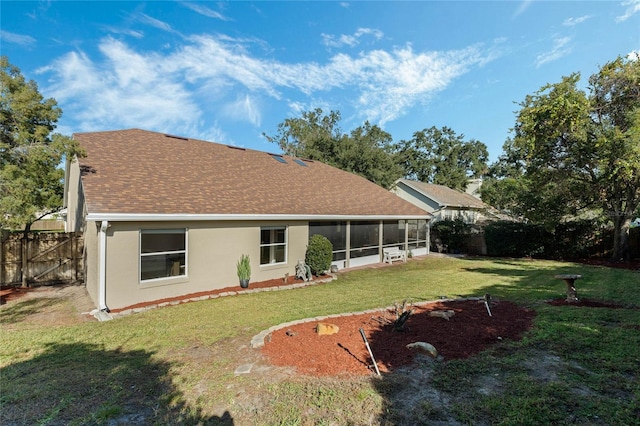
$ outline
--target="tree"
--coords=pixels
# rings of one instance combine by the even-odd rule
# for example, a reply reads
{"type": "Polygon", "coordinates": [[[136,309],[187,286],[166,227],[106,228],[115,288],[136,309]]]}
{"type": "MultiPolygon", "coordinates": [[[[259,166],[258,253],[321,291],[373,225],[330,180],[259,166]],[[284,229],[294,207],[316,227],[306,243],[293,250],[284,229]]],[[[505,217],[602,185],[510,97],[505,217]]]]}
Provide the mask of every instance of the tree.
{"type": "Polygon", "coordinates": [[[285,154],[319,161],[359,175],[381,186],[388,188],[401,176],[401,171],[393,156],[391,135],[380,128],[367,122],[347,134],[343,133],[339,126],[341,116],[339,112],[333,111],[325,115],[322,109],[318,108],[312,111],[303,112],[300,118],[288,118],[278,125],[278,132],[275,136],[262,135],[269,141],[277,144],[285,154]]]}
{"type": "Polygon", "coordinates": [[[631,221],[640,204],[640,61],[618,58],[604,66],[589,79],[588,93],[577,88],[581,75],[577,73],[564,77],[560,83],[546,85],[532,95],[528,95],[522,103],[516,119],[515,136],[503,161],[512,166],[510,178],[518,180],[521,187],[520,204],[525,215],[533,221],[557,223],[585,211],[598,209],[611,219],[614,226],[613,259],[623,259],[628,251],[629,229],[631,221]],[[518,163],[522,174],[516,173],[518,163]]]}
{"type": "Polygon", "coordinates": [[[338,160],[336,166],[344,170],[360,175],[385,188],[390,188],[402,174],[401,168],[397,163],[393,151],[392,136],[376,125],[372,125],[367,121],[362,125],[353,130],[348,137],[343,137],[338,150],[338,160]]]}
{"type": "MultiPolygon", "coordinates": [[[[54,99],[44,99],[34,81],[25,81],[18,68],[10,64],[6,56],[1,56],[0,61],[0,82],[1,86],[0,119],[0,228],[24,228],[25,241],[31,226],[35,221],[62,208],[64,187],[63,182],[64,172],[59,167],[64,157],[82,154],[75,141],[59,134],[52,134],[62,113],[54,99]]],[[[26,284],[24,273],[22,285],[26,284]]],[[[26,258],[23,254],[23,266],[26,258]]]]}
{"type": "Polygon", "coordinates": [[[274,136],[262,135],[270,142],[277,143],[281,150],[287,155],[315,160],[330,164],[336,159],[338,146],[343,136],[338,124],[341,119],[340,112],[332,111],[325,116],[321,108],[316,108],[315,110],[303,112],[301,117],[293,118],[288,118],[278,125],[278,133],[274,136]]]}
{"type": "Polygon", "coordinates": [[[486,145],[476,140],[464,141],[464,135],[457,135],[451,128],[445,127],[441,129],[433,127],[414,133],[412,139],[408,141],[401,141],[396,147],[400,163],[404,170],[405,177],[423,182],[434,183],[462,190],[466,188],[469,179],[482,176],[487,170],[488,153],[486,145]]]}
{"type": "Polygon", "coordinates": [[[554,227],[560,217],[566,217],[565,204],[553,201],[554,188],[543,181],[534,183],[530,175],[526,174],[527,163],[523,158],[522,150],[514,143],[513,139],[508,139],[503,146],[503,154],[499,157],[498,161],[490,166],[480,191],[482,200],[486,203],[514,217],[525,218],[536,223],[543,224],[549,228],[554,227]],[[549,196],[545,197],[540,196],[545,190],[549,196]]]}

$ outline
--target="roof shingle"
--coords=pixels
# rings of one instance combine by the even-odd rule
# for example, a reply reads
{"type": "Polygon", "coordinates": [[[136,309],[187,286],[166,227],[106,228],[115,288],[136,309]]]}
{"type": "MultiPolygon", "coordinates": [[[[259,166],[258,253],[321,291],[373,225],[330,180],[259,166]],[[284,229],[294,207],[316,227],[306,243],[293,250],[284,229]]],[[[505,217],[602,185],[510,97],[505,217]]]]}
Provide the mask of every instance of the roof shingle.
{"type": "Polygon", "coordinates": [[[88,213],[157,214],[177,214],[300,215],[312,217],[316,215],[427,216],[425,211],[361,177],[318,162],[305,161],[306,167],[297,164],[292,157],[282,156],[286,163],[279,162],[268,153],[136,129],[115,131],[76,133],[74,137],[86,151],[86,157],[80,159],[82,182],[88,213]]]}
{"type": "Polygon", "coordinates": [[[401,179],[400,182],[414,189],[437,202],[442,206],[451,207],[463,208],[484,209],[489,207],[487,205],[477,198],[469,194],[441,185],[434,184],[415,181],[405,179],[401,179]]]}

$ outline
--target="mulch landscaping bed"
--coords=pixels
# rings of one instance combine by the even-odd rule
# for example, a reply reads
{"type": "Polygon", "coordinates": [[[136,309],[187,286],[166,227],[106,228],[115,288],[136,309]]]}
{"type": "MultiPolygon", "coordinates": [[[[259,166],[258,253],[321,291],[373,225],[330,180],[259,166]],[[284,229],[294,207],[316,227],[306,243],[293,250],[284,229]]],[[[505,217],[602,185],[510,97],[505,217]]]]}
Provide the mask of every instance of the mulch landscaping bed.
{"type": "Polygon", "coordinates": [[[412,363],[419,352],[406,347],[410,343],[425,342],[435,346],[439,356],[446,360],[466,358],[476,354],[489,346],[503,341],[520,339],[523,333],[531,327],[535,312],[506,301],[494,302],[491,307],[492,317],[488,313],[482,299],[438,302],[412,307],[413,311],[406,322],[404,331],[394,331],[393,323],[397,317],[394,311],[341,316],[320,321],[314,321],[280,329],[267,336],[262,351],[273,365],[295,367],[298,373],[315,376],[338,375],[371,375],[373,364],[359,329],[363,329],[381,374],[412,363]],[[317,322],[329,323],[338,327],[338,334],[319,335],[316,331],[317,322]],[[433,310],[453,310],[455,314],[449,320],[428,315],[433,310]]]}

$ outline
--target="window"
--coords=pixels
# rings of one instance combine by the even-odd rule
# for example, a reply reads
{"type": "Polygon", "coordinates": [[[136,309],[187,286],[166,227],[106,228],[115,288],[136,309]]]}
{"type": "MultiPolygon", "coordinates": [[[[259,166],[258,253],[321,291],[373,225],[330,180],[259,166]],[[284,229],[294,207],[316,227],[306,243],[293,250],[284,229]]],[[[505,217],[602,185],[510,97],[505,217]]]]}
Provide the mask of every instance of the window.
{"type": "Polygon", "coordinates": [[[182,276],[186,276],[187,272],[186,252],[187,242],[187,232],[185,228],[180,230],[142,230],[140,233],[140,282],[171,277],[182,276]]]}
{"type": "Polygon", "coordinates": [[[260,231],[260,265],[265,265],[282,263],[286,263],[287,233],[287,228],[283,226],[284,227],[262,227],[260,231]]]}

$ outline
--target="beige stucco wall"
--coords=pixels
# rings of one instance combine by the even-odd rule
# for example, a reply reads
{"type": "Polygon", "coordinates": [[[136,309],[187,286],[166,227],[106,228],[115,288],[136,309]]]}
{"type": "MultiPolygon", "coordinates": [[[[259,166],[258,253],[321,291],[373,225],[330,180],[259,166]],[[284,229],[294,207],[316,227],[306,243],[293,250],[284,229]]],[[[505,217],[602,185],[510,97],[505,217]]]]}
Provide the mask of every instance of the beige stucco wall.
{"type": "Polygon", "coordinates": [[[66,201],[67,215],[65,229],[68,232],[78,232],[82,231],[85,204],[80,179],[80,169],[78,161],[74,159],[67,167],[66,174],[66,201]]]}
{"type": "MultiPolygon", "coordinates": [[[[111,222],[107,232],[106,302],[109,309],[115,310],[141,303],[228,287],[239,287],[236,271],[236,263],[242,254],[249,254],[252,268],[251,282],[255,282],[284,277],[285,273],[293,275],[298,259],[304,259],[308,238],[308,222],[239,222],[222,221],[218,222],[165,222],[133,223],[111,222]],[[188,228],[187,268],[188,272],[186,277],[173,277],[143,284],[139,283],[139,235],[141,229],[183,229],[188,228]],[[280,265],[259,266],[260,226],[282,226],[287,226],[287,263],[280,265]]],[[[92,280],[88,275],[87,280],[87,288],[92,280]]],[[[95,273],[96,284],[99,275],[95,273]]],[[[90,276],[95,271],[87,271],[90,276]]]]}

